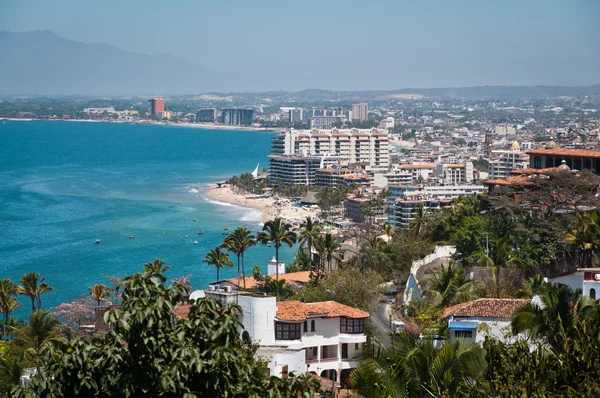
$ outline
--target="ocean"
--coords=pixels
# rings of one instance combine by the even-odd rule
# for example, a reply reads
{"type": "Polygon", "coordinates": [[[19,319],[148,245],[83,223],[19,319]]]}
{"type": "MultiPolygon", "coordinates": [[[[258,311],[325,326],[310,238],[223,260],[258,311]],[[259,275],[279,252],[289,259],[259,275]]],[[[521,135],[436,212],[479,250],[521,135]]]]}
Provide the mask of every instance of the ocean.
{"type": "MultiPolygon", "coordinates": [[[[214,130],[176,126],[54,121],[0,121],[0,275],[0,279],[11,278],[15,283],[26,272],[37,271],[55,290],[42,296],[42,307],[49,308],[88,293],[88,287],[96,283],[107,283],[105,276],[126,276],[141,270],[144,263],[160,258],[172,267],[166,275],[169,279],[190,274],[193,289],[204,288],[217,277],[215,269],[201,262],[208,251],[222,242],[224,229],[245,226],[254,230],[260,230],[260,213],[255,210],[207,199],[198,188],[243,172],[251,172],[258,164],[265,167],[273,133],[252,131],[214,130]]],[[[260,245],[247,250],[245,271],[250,274],[254,264],[259,264],[265,274],[268,261],[274,256],[274,249],[260,245]]],[[[293,249],[285,248],[279,257],[287,263],[293,258],[293,249]]],[[[27,297],[20,297],[23,306],[16,314],[23,317],[29,307],[27,297]]],[[[220,273],[221,279],[237,276],[232,268],[220,273]]]]}

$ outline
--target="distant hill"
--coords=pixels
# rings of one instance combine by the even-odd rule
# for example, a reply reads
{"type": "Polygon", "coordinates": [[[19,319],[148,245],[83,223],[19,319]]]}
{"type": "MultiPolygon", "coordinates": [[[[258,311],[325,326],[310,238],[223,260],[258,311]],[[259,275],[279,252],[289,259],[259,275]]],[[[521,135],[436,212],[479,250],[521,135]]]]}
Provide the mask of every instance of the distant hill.
{"type": "Polygon", "coordinates": [[[104,44],[87,44],[64,39],[47,30],[18,33],[0,31],[0,94],[36,95],[71,94],[97,95],[156,94],[180,94],[215,90],[226,88],[218,85],[219,78],[217,73],[168,54],[152,55],[129,52],[104,44]]]}

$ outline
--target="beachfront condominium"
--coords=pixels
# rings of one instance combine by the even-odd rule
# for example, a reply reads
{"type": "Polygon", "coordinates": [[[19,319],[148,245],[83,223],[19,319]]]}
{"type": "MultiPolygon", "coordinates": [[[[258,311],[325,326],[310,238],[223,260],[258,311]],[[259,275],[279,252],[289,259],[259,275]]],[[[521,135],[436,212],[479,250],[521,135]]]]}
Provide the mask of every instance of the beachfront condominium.
{"type": "Polygon", "coordinates": [[[214,123],[216,118],[216,109],[214,108],[203,108],[205,109],[201,109],[196,112],[196,119],[195,119],[197,123],[214,123]]]}
{"type": "Polygon", "coordinates": [[[355,104],[352,105],[352,121],[363,122],[361,121],[366,121],[368,117],[368,103],[362,102],[361,103],[355,104]]]}
{"type": "Polygon", "coordinates": [[[269,179],[274,182],[278,181],[287,185],[315,185],[317,181],[316,176],[318,170],[328,168],[340,162],[340,156],[322,154],[318,155],[310,155],[306,154],[294,155],[283,155],[271,154],[269,157],[269,179]]]}
{"type": "Polygon", "coordinates": [[[387,130],[371,129],[358,129],[298,130],[293,129],[289,131],[280,133],[272,138],[272,155],[297,155],[301,154],[316,155],[338,155],[342,163],[351,164],[360,164],[386,170],[389,166],[389,155],[388,134],[387,130]]]}
{"type": "Polygon", "coordinates": [[[156,97],[148,100],[148,115],[151,117],[157,117],[159,114],[159,112],[163,112],[165,110],[164,105],[164,98],[160,97],[156,97]]]}
{"type": "Polygon", "coordinates": [[[223,109],[221,114],[220,123],[226,125],[248,125],[252,124],[254,114],[254,110],[250,109],[242,108],[232,108],[230,109],[223,109]]]}

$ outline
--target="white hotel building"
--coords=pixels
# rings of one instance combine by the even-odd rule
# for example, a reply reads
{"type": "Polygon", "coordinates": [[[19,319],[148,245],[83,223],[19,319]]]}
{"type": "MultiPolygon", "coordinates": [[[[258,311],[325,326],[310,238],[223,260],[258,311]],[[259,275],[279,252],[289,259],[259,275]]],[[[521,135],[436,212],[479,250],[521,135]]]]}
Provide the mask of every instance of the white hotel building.
{"type": "Polygon", "coordinates": [[[299,130],[291,129],[290,131],[277,134],[272,141],[272,155],[290,155],[307,154],[314,155],[333,154],[341,156],[341,161],[348,164],[361,163],[380,168],[389,168],[389,155],[388,134],[386,130],[372,129],[355,129],[299,130]]]}
{"type": "Polygon", "coordinates": [[[285,378],[292,371],[297,375],[309,372],[347,385],[352,370],[359,365],[355,356],[367,339],[364,330],[364,320],[370,316],[367,312],[331,301],[315,303],[303,303],[299,301],[283,301],[277,302],[275,297],[236,292],[229,288],[215,286],[205,291],[206,297],[214,298],[224,304],[236,303],[244,310],[240,320],[244,327],[242,338],[249,339],[259,344],[257,354],[267,360],[271,375],[285,378]]]}
{"type": "Polygon", "coordinates": [[[375,129],[361,129],[293,130],[277,134],[272,140],[272,151],[270,157],[270,179],[292,184],[315,185],[314,176],[315,170],[328,167],[334,162],[340,164],[361,164],[376,169],[385,170],[389,169],[389,148],[387,131],[375,129]]]}

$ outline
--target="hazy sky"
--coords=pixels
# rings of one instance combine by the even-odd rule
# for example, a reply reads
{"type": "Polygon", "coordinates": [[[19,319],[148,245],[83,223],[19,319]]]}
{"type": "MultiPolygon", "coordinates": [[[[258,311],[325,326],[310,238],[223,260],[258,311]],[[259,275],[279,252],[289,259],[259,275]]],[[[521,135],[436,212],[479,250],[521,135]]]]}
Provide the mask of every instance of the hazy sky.
{"type": "Polygon", "coordinates": [[[393,89],[411,87],[445,87],[487,85],[584,85],[600,83],[600,0],[440,0],[341,1],[225,0],[130,1],[114,0],[91,1],[73,0],[0,0],[0,28],[16,32],[48,28],[64,38],[86,42],[103,42],[126,50],[154,54],[168,52],[210,69],[246,76],[252,89],[262,90],[275,89],[297,90],[308,88],[339,89],[393,89]]]}

